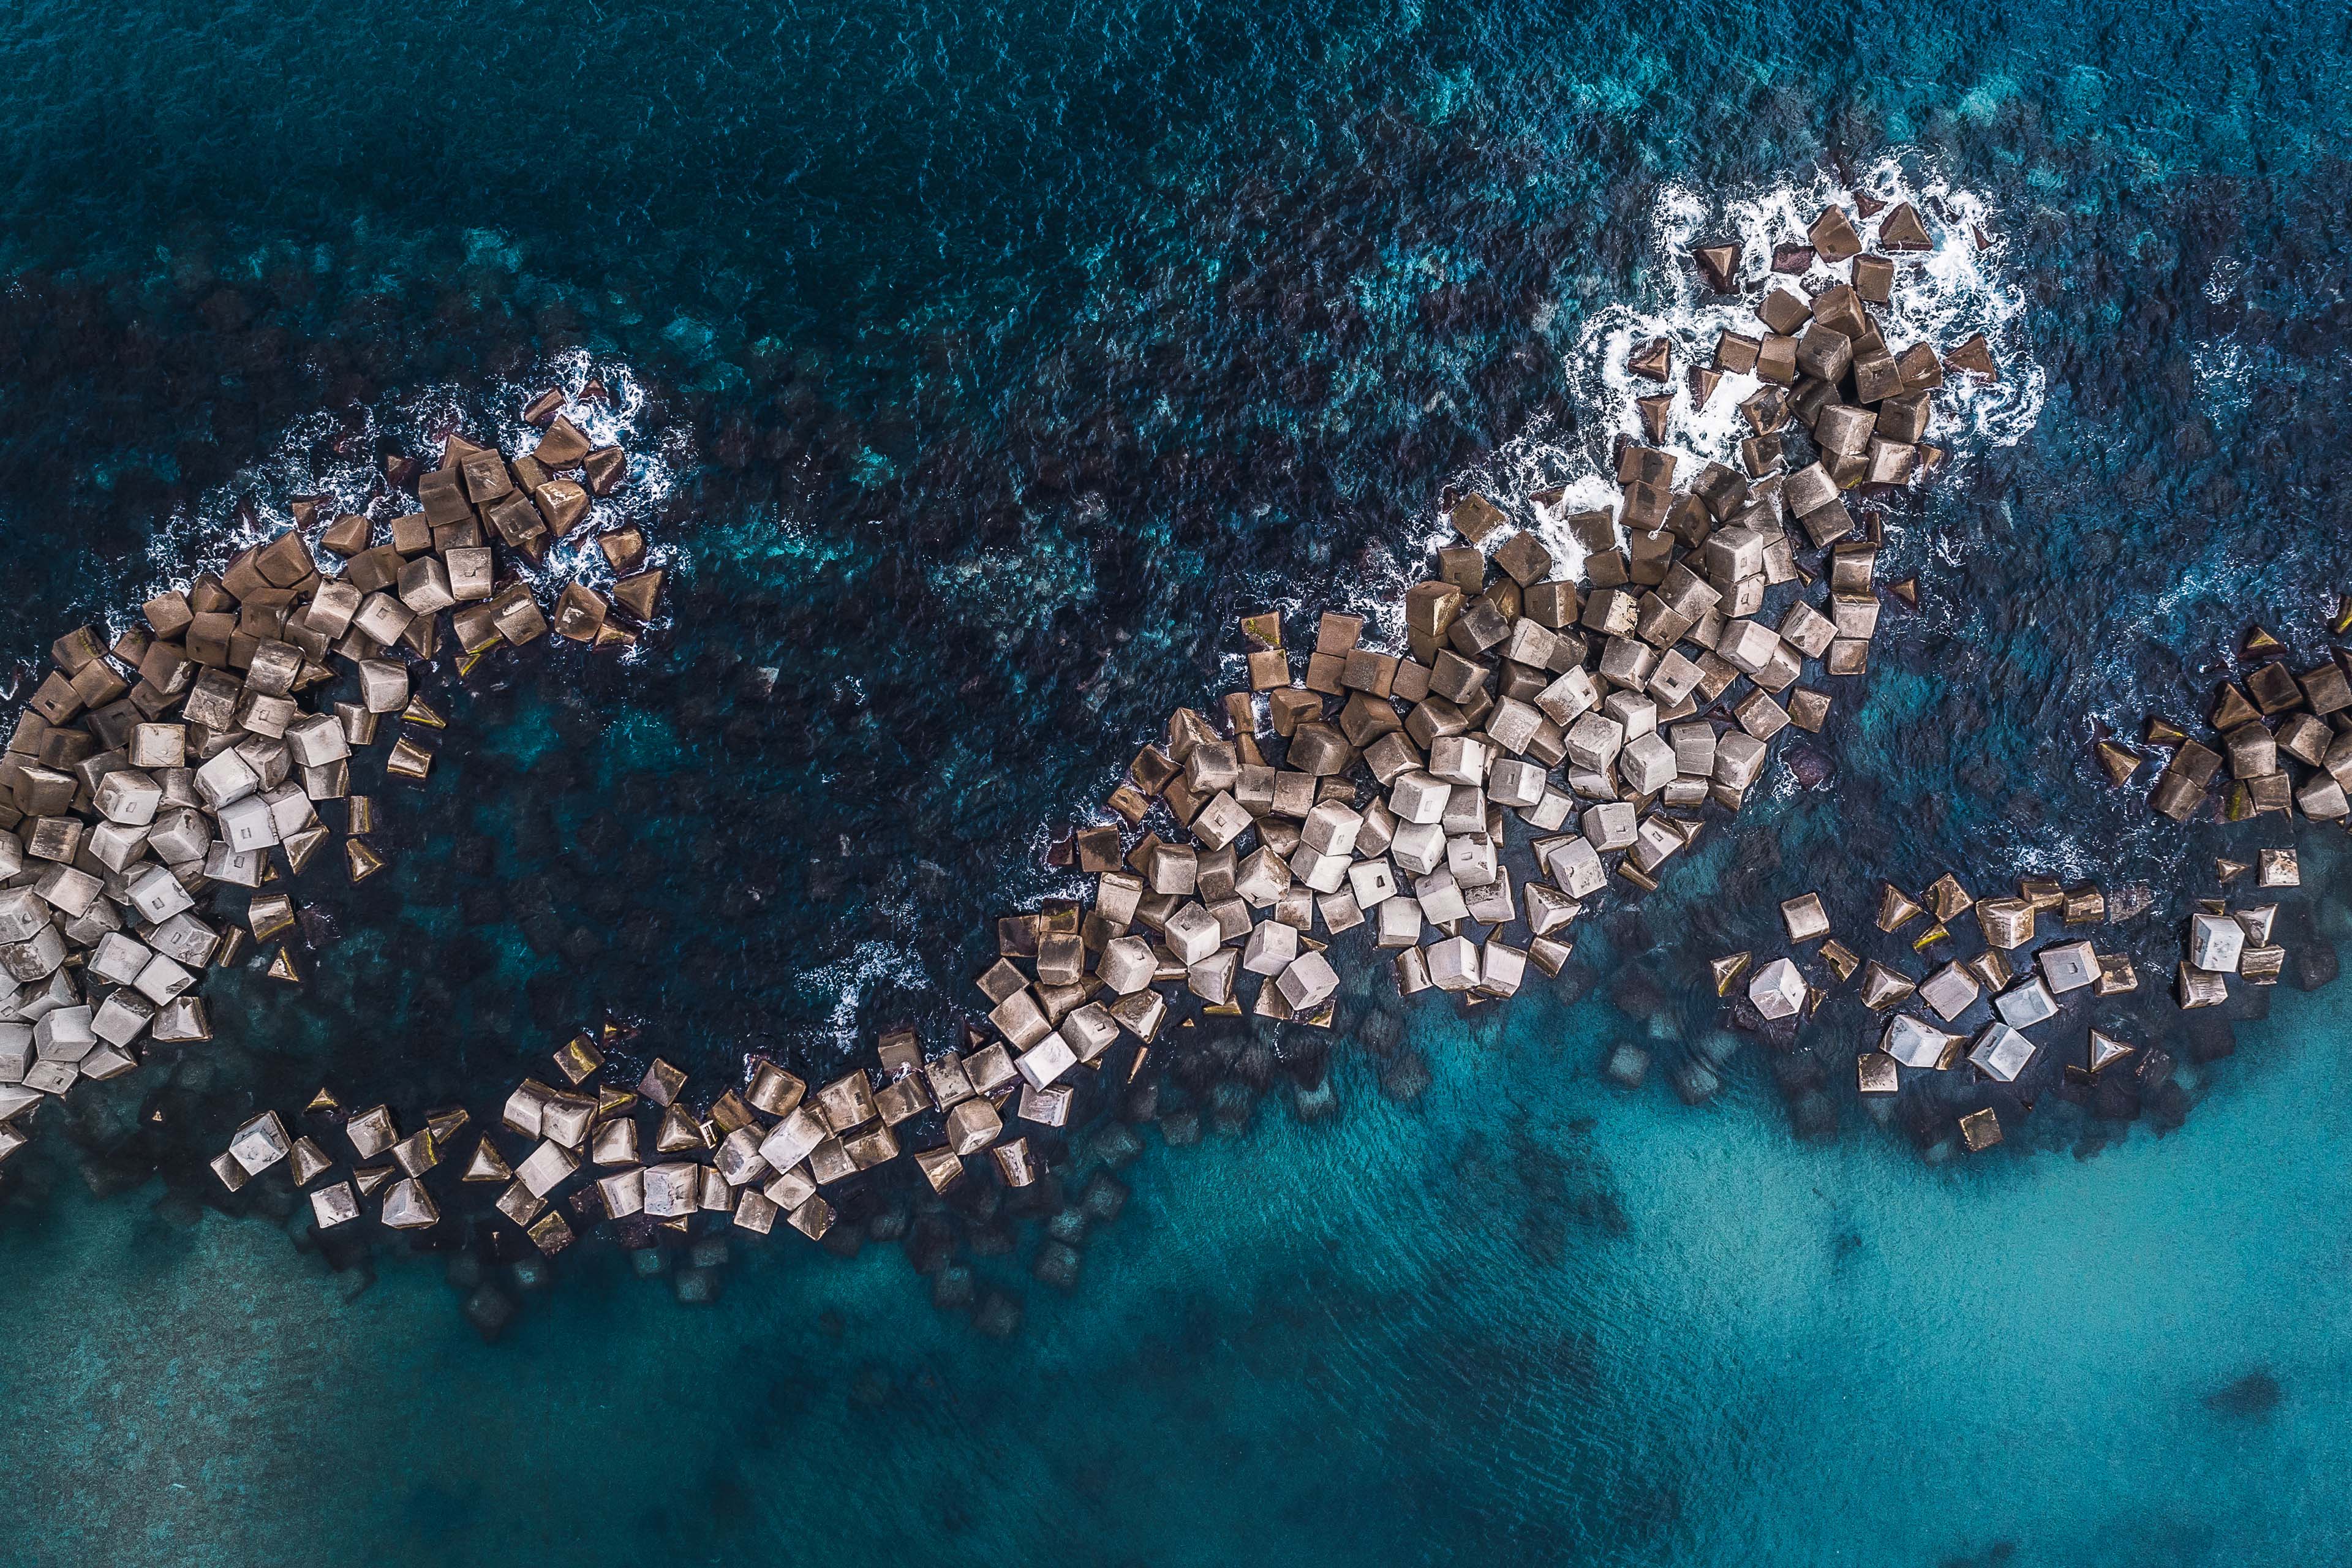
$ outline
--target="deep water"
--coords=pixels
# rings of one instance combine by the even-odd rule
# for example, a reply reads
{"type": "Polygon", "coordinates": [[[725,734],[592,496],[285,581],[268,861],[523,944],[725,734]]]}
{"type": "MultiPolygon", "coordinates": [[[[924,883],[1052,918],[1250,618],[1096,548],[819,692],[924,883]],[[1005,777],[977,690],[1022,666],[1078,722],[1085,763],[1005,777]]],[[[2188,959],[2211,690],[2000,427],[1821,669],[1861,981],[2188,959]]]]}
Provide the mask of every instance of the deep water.
{"type": "Polygon", "coordinates": [[[2344,1032],[2326,993],[2176,1043],[2183,1069],[2147,1106],[2045,1100],[1992,1156],[1928,1163],[1934,1130],[1874,1125],[1851,1095],[1846,1029],[1789,1058],[1742,1047],[1708,1106],[1682,1106],[1666,1071],[1716,1022],[1704,957],[1770,942],[1775,901],[1813,887],[1853,921],[1885,875],[2066,873],[2200,890],[2218,834],[2160,832],[2091,764],[2092,726],[2196,713],[2251,619],[2315,653],[2344,577],[2351,21],[2327,6],[1819,6],[718,7],[74,6],[40,0],[0,21],[0,654],[26,660],[309,486],[343,485],[456,419],[482,432],[582,358],[637,390],[630,427],[664,462],[642,506],[681,556],[668,628],[629,663],[532,657],[444,689],[456,727],[428,788],[388,801],[393,870],[355,890],[315,875],[306,986],[224,976],[210,1053],[75,1101],[0,1178],[0,1470],[40,1504],[0,1535],[0,1563],[502,1562],[1227,1562],[2327,1563],[2347,1558],[2344,1032]],[[1600,458],[1616,415],[1589,395],[1578,346],[1605,310],[1667,299],[1656,225],[1669,187],[1721,204],[1893,158],[1981,197],[2044,401],[2035,425],[1891,511],[1883,577],[1920,578],[1814,747],[1833,789],[1780,781],[1659,898],[1592,932],[1570,980],[1468,1026],[1428,1006],[1395,1046],[1202,1051],[1169,1094],[1208,1131],[1194,1147],[1080,1140],[1066,1187],[1105,1174],[1074,1290],[1033,1280],[1037,1226],[977,1223],[951,1269],[919,1276],[905,1247],[735,1242],[702,1310],[610,1248],[569,1254],[520,1314],[494,1345],[458,1315],[479,1259],[392,1255],[336,1273],[201,1169],[234,1121],[318,1088],[422,1109],[529,1071],[569,1031],[610,1013],[670,1059],[714,1071],[756,1046],[824,1072],[902,1018],[941,1036],[979,964],[984,918],[1058,886],[1039,853],[1174,706],[1224,689],[1241,613],[1352,600],[1413,570],[1446,483],[1600,458]],[[1624,1037],[1654,1043],[1647,1087],[1610,1089],[1598,1064],[1624,1037]],[[1337,1114],[1299,1113],[1327,1071],[1337,1114]]]}

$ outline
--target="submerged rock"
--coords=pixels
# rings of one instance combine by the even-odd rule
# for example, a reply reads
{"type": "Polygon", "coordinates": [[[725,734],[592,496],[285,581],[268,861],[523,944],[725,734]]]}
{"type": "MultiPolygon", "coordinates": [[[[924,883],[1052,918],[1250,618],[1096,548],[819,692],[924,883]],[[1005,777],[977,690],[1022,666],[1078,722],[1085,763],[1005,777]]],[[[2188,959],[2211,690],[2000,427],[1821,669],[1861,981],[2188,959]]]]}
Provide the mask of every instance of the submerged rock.
{"type": "Polygon", "coordinates": [[[495,1342],[516,1314],[516,1307],[512,1300],[494,1285],[485,1283],[474,1289],[467,1298],[463,1309],[465,1316],[487,1342],[495,1342]]]}
{"type": "Polygon", "coordinates": [[[1650,1053],[1641,1046],[1624,1041],[1613,1047],[1605,1062],[1603,1074],[1613,1083],[1627,1089],[1639,1089],[1645,1078],[1650,1060],[1650,1053]]]}
{"type": "Polygon", "coordinates": [[[2265,1370],[2249,1373],[2204,1396],[2202,1402],[2207,1408],[2219,1414],[2243,1418],[2266,1415],[2283,1401],[2284,1390],[2278,1379],[2265,1370]]]}
{"type": "Polygon", "coordinates": [[[1419,1099],[1430,1087],[1432,1077],[1427,1062],[1418,1050],[1407,1048],[1383,1065],[1380,1076],[1381,1091],[1390,1099],[1403,1103],[1410,1103],[1419,1099]]]}

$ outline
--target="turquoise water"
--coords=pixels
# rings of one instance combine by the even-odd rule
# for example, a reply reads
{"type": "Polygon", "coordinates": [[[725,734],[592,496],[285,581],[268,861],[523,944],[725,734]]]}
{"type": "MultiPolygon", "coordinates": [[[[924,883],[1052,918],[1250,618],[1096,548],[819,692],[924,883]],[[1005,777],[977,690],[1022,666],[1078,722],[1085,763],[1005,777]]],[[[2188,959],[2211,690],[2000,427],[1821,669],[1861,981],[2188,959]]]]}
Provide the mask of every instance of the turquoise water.
{"type": "MultiPolygon", "coordinates": [[[[222,1041],[78,1099],[0,1178],[0,1468],[25,1498],[0,1563],[1199,1562],[2320,1563],[2347,1560],[2345,1048],[2337,1001],[2283,988],[2194,1037],[2149,994],[2114,1015],[2182,1063],[2163,1094],[2045,1095],[1990,1156],[1934,1159],[1958,1100],[1882,1130],[1850,1090],[1853,1016],[1831,1016],[1792,1052],[1738,1047],[1717,1100],[1686,1108],[1666,1081],[1719,1022],[1703,960],[1769,942],[1776,900],[1817,887],[1851,924],[1886,877],[2053,871],[2203,891],[2206,858],[2279,834],[2158,833],[2088,765],[2092,726],[2199,710],[2244,623],[2259,617],[2309,652],[2344,581],[2347,23],[2315,6],[1591,9],[1519,5],[700,8],[87,6],[44,0],[3,20],[0,292],[0,652],[30,660],[74,620],[111,612],[296,490],[351,489],[455,418],[487,431],[557,373],[624,386],[633,445],[662,460],[639,504],[679,565],[671,625],[634,663],[532,660],[443,689],[455,728],[427,790],[391,804],[388,871],[357,890],[312,876],[305,987],[221,976],[222,1041]],[[318,1088],[419,1110],[508,1081],[607,1013],[706,1076],[757,1046],[827,1077],[889,1022],[950,1028],[990,914],[1055,887],[1036,852],[1174,706],[1223,689],[1234,618],[1280,598],[1315,608],[1414,572],[1440,486],[1606,458],[1585,336],[1614,309],[1666,310],[1660,215],[1845,178],[1889,156],[1983,201],[2020,373],[2042,378],[2032,428],[1970,441],[1952,479],[1890,511],[1885,576],[1921,580],[1814,750],[1834,789],[1781,778],[1654,900],[1598,921],[1569,978],[1470,1026],[1420,1007],[1404,1048],[1234,1035],[1172,1049],[1160,1119],[1103,1117],[1054,1155],[1074,1207],[1132,1125],[1143,1152],[1096,1194],[1075,1289],[1033,1279],[1045,1215],[912,1212],[898,1190],[868,1193],[833,1248],[730,1240],[728,1259],[582,1247],[527,1283],[492,1226],[321,1256],[262,1191],[229,1198],[202,1168],[228,1125],[318,1088]],[[1598,1065],[1622,1038],[1654,1047],[1643,1089],[1608,1088],[1598,1065]],[[488,1343],[458,1310],[485,1288],[518,1315],[488,1343]]],[[[2170,927],[2118,933],[2150,979],[2169,968],[2170,927]]],[[[2352,938],[2341,903],[2319,899],[2297,942],[2352,938]]]]}
{"type": "Polygon", "coordinates": [[[16,1408],[0,1452],[13,1473],[57,1478],[17,1560],[571,1562],[965,1561],[993,1553],[1034,1563],[1488,1561],[1500,1550],[1548,1561],[2137,1564],[2336,1562],[2345,1552],[2347,1221],[2338,1198],[2352,1126],[2316,999],[2286,999],[2226,1095],[2176,1133],[2077,1161],[2060,1153],[1931,1169],[1857,1131],[1826,1147],[1793,1147],[1749,1097],[1699,1112],[1560,1069],[1583,1019],[1536,1007],[1498,1041],[1424,1025],[1435,1082],[1415,1109],[1391,1107],[1343,1068],[1341,1115],[1314,1125],[1268,1106],[1247,1134],[1142,1156],[1128,1212],[1089,1248],[1080,1289],[1032,1305],[1028,1332],[1000,1345],[932,1312],[897,1252],[814,1268],[789,1249],[757,1249],[712,1310],[679,1310],[666,1285],[607,1269],[565,1286],[496,1347],[453,1324],[449,1289],[425,1268],[394,1268],[354,1301],[262,1225],[162,1225],[132,1205],[68,1198],[37,1234],[17,1237],[0,1303],[14,1329],[16,1408]]]}

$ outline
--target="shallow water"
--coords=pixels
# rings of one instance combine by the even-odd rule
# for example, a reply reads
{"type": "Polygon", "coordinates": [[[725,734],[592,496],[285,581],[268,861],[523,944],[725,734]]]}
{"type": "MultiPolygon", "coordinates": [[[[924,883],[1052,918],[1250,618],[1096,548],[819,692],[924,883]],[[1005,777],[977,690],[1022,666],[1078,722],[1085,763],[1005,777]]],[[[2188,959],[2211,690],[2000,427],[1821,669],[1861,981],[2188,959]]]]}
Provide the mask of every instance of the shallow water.
{"type": "MultiPolygon", "coordinates": [[[[2090,766],[2091,725],[2197,710],[2249,617],[2316,652],[2344,534],[2346,19],[2314,7],[1922,7],[1867,16],[1759,5],[1655,13],[1449,5],[723,11],[149,7],[130,34],[55,2],[0,24],[11,159],[0,184],[0,531],[15,571],[0,647],[26,659],[313,484],[345,488],[460,413],[483,433],[555,373],[626,384],[649,526],[681,553],[672,628],[629,665],[525,660],[446,692],[457,729],[427,790],[391,802],[393,870],[356,890],[320,879],[304,988],[223,976],[213,1051],[78,1108],[0,1179],[5,1470],[46,1502],[0,1563],[792,1559],[809,1540],[856,1560],[1458,1560],[1501,1550],[1621,1562],[2334,1562],[2345,1549],[2342,1032],[2327,998],[2289,994],[2133,1126],[2047,1096],[1993,1156],[1935,1165],[1863,1116],[1843,1074],[1851,1025],[1821,1029],[1839,1131],[1792,1138],[1802,1068],[1746,1047],[1715,1103],[1684,1108],[1664,1076],[1715,1013],[1702,960],[1771,941],[1773,902],[1812,886],[1850,922],[1885,874],[1916,887],[1948,866],[2193,882],[2219,836],[2162,832],[2090,766]],[[512,1077],[606,1011],[643,1025],[642,1047],[707,1070],[757,1045],[822,1072],[901,1017],[938,1032],[964,1000],[982,918],[1055,887],[1035,853],[1173,706],[1222,690],[1239,613],[1354,599],[1415,569],[1441,485],[1465,473],[1527,487],[1599,461],[1620,415],[1593,363],[1614,322],[1681,319],[1660,236],[1890,158],[1982,200],[2032,421],[1962,444],[1955,475],[1890,515],[1885,575],[1921,578],[1821,741],[1837,788],[1774,787],[1655,900],[1589,937],[1590,995],[1522,997],[1501,1026],[1414,1012],[1412,1058],[1335,1049],[1336,1121],[1297,1125],[1280,1074],[1242,1132],[1144,1154],[1066,1296],[1028,1278],[1035,1226],[974,1227],[1018,1250],[965,1260],[1022,1311],[1010,1341],[934,1307],[904,1247],[736,1244],[714,1308],[688,1310],[611,1249],[570,1254],[496,1346],[479,1342],[434,1255],[334,1274],[201,1170],[236,1120],[317,1088],[418,1109],[512,1077]],[[1608,1045],[1648,1034],[1658,1059],[1633,1095],[1598,1079],[1608,1045]]],[[[2171,940],[2152,923],[2130,940],[2152,978],[2171,940]]]]}
{"type": "Polygon", "coordinates": [[[0,1448],[13,1472],[58,1479],[27,1562],[90,1562],[126,1540],[161,1562],[233,1563],[266,1558],[606,1562],[791,1560],[813,1540],[844,1562],[938,1561],[1003,1552],[1036,1562],[1482,1561],[1499,1549],[1580,1561],[2106,1563],[2331,1562],[2344,1552],[2347,1219],[2333,1197],[2352,1136],[2340,1100],[2341,1056],[2301,997],[2281,1006],[2229,1092],[2176,1133],[2077,1161],[2058,1153],[1930,1169],[1864,1132],[1800,1149],[1747,1101],[1700,1112],[1559,1070],[1579,1020],[1534,1008],[1492,1045],[1433,1029],[1433,1089],[1412,1110],[1364,1096],[1333,1122],[1308,1126],[1269,1106],[1248,1134],[1143,1157],[1129,1212],[1089,1247],[1080,1289],[1031,1305],[1029,1332],[1001,1345],[932,1312],[895,1250],[815,1268],[795,1251],[756,1247],[715,1310],[681,1310],[665,1286],[607,1268],[565,1284],[495,1348],[459,1323],[428,1268],[393,1268],[354,1302],[260,1225],[161,1225],[131,1205],[69,1198],[14,1251],[0,1305],[16,1328],[20,1410],[0,1448]]]}

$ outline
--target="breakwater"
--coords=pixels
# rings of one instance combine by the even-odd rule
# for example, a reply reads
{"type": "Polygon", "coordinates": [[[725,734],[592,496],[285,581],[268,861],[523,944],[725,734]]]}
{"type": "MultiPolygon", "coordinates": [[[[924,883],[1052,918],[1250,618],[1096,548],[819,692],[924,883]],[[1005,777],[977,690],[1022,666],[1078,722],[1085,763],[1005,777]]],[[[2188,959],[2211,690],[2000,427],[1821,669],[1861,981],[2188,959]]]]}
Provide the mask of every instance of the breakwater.
{"type": "MultiPolygon", "coordinates": [[[[1686,258],[1702,286],[1747,310],[1698,355],[1660,335],[1625,345],[1622,364],[1643,438],[1621,442],[1605,505],[1585,489],[1450,497],[1433,576],[1404,589],[1392,638],[1336,612],[1303,629],[1276,614],[1246,618],[1244,688],[1174,715],[1096,816],[1052,847],[1049,861],[1094,877],[1094,896],[1008,916],[968,1024],[949,1042],[887,1032],[873,1060],[814,1085],[763,1055],[712,1083],[632,1055],[621,1026],[583,1032],[493,1107],[348,1106],[331,1090],[237,1127],[214,1168],[227,1187],[291,1173],[323,1237],[365,1219],[414,1233],[437,1226],[453,1185],[546,1254],[597,1225],[635,1246],[717,1226],[834,1238],[838,1200],[908,1166],[932,1195],[988,1227],[998,1206],[1086,1220],[1115,1216],[1134,1136],[1103,1111],[1150,1119],[1168,1047],[1245,1015],[1272,1028],[1329,1029],[1365,985],[1341,973],[1385,959],[1399,999],[1436,989],[1479,1008],[1565,966],[1588,911],[1654,890],[1707,824],[1740,809],[1785,731],[1819,731],[1843,683],[1864,677],[1880,613],[1916,604],[1916,584],[1878,581],[1879,521],[1869,499],[1912,485],[1948,459],[1932,429],[1939,393],[2000,375],[1985,341],[1887,342],[1879,318],[1938,241],[1916,205],[1863,200],[1822,210],[1772,244],[1704,243],[1686,258]],[[1671,438],[1732,409],[1741,429],[1734,463],[1679,459],[1671,438]],[[1064,1193],[1058,1173],[1080,1136],[1079,1191],[1064,1193]]],[[[320,518],[230,565],[218,592],[261,612],[249,643],[196,644],[245,680],[212,679],[201,727],[185,812],[254,841],[175,885],[244,889],[213,960],[283,933],[296,911],[269,881],[299,873],[329,834],[308,817],[268,840],[247,801],[349,788],[325,719],[348,746],[398,712],[385,776],[423,781],[439,717],[379,630],[429,668],[446,613],[457,667],[541,636],[546,618],[527,585],[495,574],[581,528],[622,459],[586,449],[554,399],[529,411],[549,437],[511,458],[459,442],[387,474],[420,508],[383,521],[320,518]],[[298,661],[284,694],[268,692],[289,627],[321,637],[349,599],[350,618],[321,648],[358,681],[353,711],[303,719],[249,702],[322,686],[298,661]],[[243,712],[295,734],[283,777],[243,712]]],[[[121,677],[224,605],[202,582],[110,649],[61,642],[58,679],[121,677]]],[[[658,577],[615,587],[623,616],[575,584],[551,607],[557,634],[592,646],[625,647],[658,577]]],[[[365,795],[342,807],[351,875],[373,871],[365,795]]],[[[621,528],[598,540],[619,573],[640,564],[643,537],[621,528]]],[[[1056,1238],[1034,1260],[1042,1278],[1066,1284],[1079,1255],[1056,1238]]],[[[195,997],[173,995],[163,1045],[203,1019],[195,997]]],[[[1397,1015],[1373,1006],[1353,1020],[1376,1051],[1397,1015]]],[[[73,1049],[54,1025],[47,1063],[73,1049]]],[[[92,1022],[137,976],[90,1004],[92,1022]]],[[[1985,243],[1945,220],[1946,243],[1985,243]]],[[[289,948],[271,972],[299,979],[289,948]]],[[[878,1222],[907,1235],[906,1208],[878,1222]]]]}

